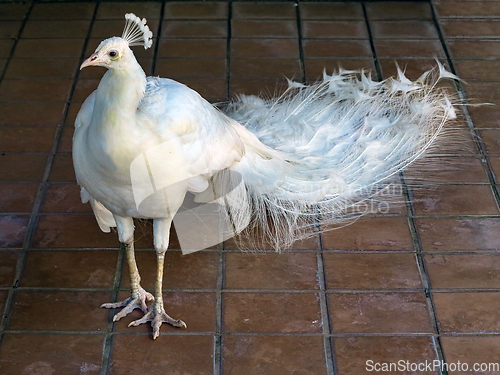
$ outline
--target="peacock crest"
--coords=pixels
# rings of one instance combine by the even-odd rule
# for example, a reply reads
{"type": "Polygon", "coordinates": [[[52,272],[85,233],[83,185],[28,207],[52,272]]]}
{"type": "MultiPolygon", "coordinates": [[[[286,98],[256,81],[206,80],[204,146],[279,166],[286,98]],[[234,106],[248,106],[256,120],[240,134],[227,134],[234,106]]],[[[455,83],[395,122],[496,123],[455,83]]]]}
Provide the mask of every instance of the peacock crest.
{"type": "Polygon", "coordinates": [[[130,46],[143,46],[146,50],[152,46],[152,37],[153,35],[146,23],[147,22],[146,18],[141,19],[132,13],[126,13],[125,16],[126,22],[124,30],[122,35],[122,39],[126,40],[130,46]]]}

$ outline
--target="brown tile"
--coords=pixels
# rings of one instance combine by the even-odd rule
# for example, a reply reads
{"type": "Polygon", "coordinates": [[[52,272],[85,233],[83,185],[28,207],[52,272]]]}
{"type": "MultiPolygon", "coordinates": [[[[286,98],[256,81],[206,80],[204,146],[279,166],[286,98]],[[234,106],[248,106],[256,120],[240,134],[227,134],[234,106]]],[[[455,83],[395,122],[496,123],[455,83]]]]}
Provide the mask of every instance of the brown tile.
{"type": "Polygon", "coordinates": [[[5,58],[9,57],[10,55],[11,50],[14,43],[14,40],[4,39],[0,39],[0,57],[5,58]]]}
{"type": "Polygon", "coordinates": [[[0,86],[0,100],[21,100],[25,101],[36,100],[63,101],[67,100],[72,83],[72,81],[64,79],[50,80],[12,80],[4,79],[0,86]]]}
{"type": "Polygon", "coordinates": [[[317,280],[317,262],[315,253],[252,254],[250,253],[227,253],[225,265],[226,269],[225,284],[225,288],[230,289],[318,289],[317,280]]]}
{"type": "Polygon", "coordinates": [[[47,156],[46,154],[12,154],[0,153],[0,181],[34,181],[41,180],[45,167],[47,156]]]}
{"type": "Polygon", "coordinates": [[[27,252],[26,262],[20,286],[27,287],[68,288],[112,288],[115,275],[114,269],[116,268],[118,252],[114,251],[97,250],[99,251],[31,251],[27,252]]]}
{"type": "Polygon", "coordinates": [[[75,87],[72,97],[73,101],[83,102],[92,92],[96,90],[99,84],[100,79],[79,79],[75,87]]]}
{"type": "Polygon", "coordinates": [[[333,40],[304,40],[303,45],[305,57],[309,58],[314,57],[323,57],[330,58],[333,56],[340,56],[348,58],[356,57],[371,58],[372,54],[369,42],[362,40],[353,40],[349,41],[337,40],[331,39],[333,40]]]}
{"type": "MultiPolygon", "coordinates": [[[[335,349],[335,359],[337,366],[339,375],[350,374],[363,374],[382,369],[382,364],[398,363],[403,358],[412,365],[419,369],[418,374],[437,374],[437,371],[426,371],[425,368],[426,363],[432,363],[436,358],[436,350],[430,337],[392,337],[356,337],[336,338],[333,340],[335,349]]],[[[389,373],[406,373],[404,374],[417,373],[410,370],[406,371],[389,372],[389,370],[382,372],[389,373]]]]}
{"type": "Polygon", "coordinates": [[[0,186],[0,212],[6,213],[9,212],[22,212],[31,213],[38,190],[38,184],[34,183],[2,183],[0,186]]]}
{"type": "Polygon", "coordinates": [[[436,310],[437,318],[441,332],[465,332],[469,333],[474,332],[480,333],[491,332],[498,332],[500,329],[500,323],[497,318],[496,314],[500,307],[500,299],[498,293],[483,292],[485,293],[433,293],[434,302],[436,310]]]}
{"type": "Polygon", "coordinates": [[[469,107],[468,110],[475,127],[484,128],[500,128],[500,106],[481,106],[479,107],[469,107]]]}
{"type": "Polygon", "coordinates": [[[438,219],[430,218],[421,218],[416,220],[417,226],[424,251],[440,250],[441,251],[455,251],[478,250],[497,249],[500,242],[500,220],[493,218],[442,218],[438,219]]]}
{"type": "Polygon", "coordinates": [[[272,39],[231,39],[231,54],[233,58],[252,57],[291,58],[299,58],[299,51],[298,44],[295,40],[289,39],[272,39]]]}
{"type": "MultiPolygon", "coordinates": [[[[425,158],[422,165],[418,165],[414,168],[406,169],[405,174],[406,182],[410,184],[420,182],[456,183],[465,182],[478,183],[482,182],[485,183],[489,181],[483,169],[480,158],[476,157],[463,157],[459,156],[445,157],[433,157],[425,158]]],[[[412,187],[412,189],[421,189],[418,187],[412,187]]]]}
{"type": "MultiPolygon", "coordinates": [[[[178,251],[167,251],[165,258],[163,288],[170,289],[180,288],[193,289],[201,288],[206,289],[213,289],[216,287],[218,267],[218,254],[214,252],[203,251],[185,255],[178,251]]],[[[136,258],[141,278],[141,285],[145,288],[154,289],[156,278],[156,269],[157,259],[154,251],[145,252],[141,251],[136,253],[136,258]]],[[[130,288],[130,284],[129,271],[126,265],[123,270],[122,285],[123,288],[130,288]]]]}
{"type": "Polygon", "coordinates": [[[378,58],[399,58],[406,57],[429,58],[437,57],[443,59],[446,57],[439,40],[382,40],[378,39],[374,41],[375,48],[378,58]]]}
{"type": "Polygon", "coordinates": [[[18,126],[16,127],[0,127],[0,151],[27,152],[50,152],[52,147],[55,133],[55,128],[37,127],[22,127],[18,126]]]}
{"type": "Polygon", "coordinates": [[[187,2],[170,2],[165,5],[165,14],[164,19],[223,19],[227,18],[228,8],[227,4],[222,2],[203,2],[199,1],[187,2]]]}
{"type": "Polygon", "coordinates": [[[7,300],[7,296],[8,292],[6,291],[0,291],[0,307],[2,310],[2,312],[5,308],[5,305],[7,300]]]}
{"type": "Polygon", "coordinates": [[[147,18],[149,25],[149,19],[159,19],[161,8],[161,4],[157,2],[144,2],[121,2],[113,4],[111,3],[107,3],[99,4],[99,8],[96,17],[98,19],[119,19],[124,21],[124,13],[133,13],[142,18],[147,18]]]}
{"type": "Polygon", "coordinates": [[[296,24],[295,20],[250,20],[236,19],[231,22],[232,32],[232,37],[237,38],[243,37],[245,38],[249,37],[258,38],[294,38],[298,37],[296,24]]]}
{"type": "Polygon", "coordinates": [[[453,62],[458,72],[459,77],[465,80],[470,80],[474,79],[481,80],[500,80],[500,73],[498,69],[498,61],[494,60],[457,60],[453,62]]]}
{"type": "Polygon", "coordinates": [[[70,103],[69,107],[65,121],[65,125],[66,125],[71,129],[70,132],[72,135],[74,131],[74,125],[77,115],[81,108],[82,103],[80,102],[70,103]]]}
{"type": "Polygon", "coordinates": [[[113,348],[111,360],[110,373],[116,375],[139,373],[151,375],[164,375],[167,367],[170,374],[180,373],[203,375],[213,374],[213,354],[214,340],[212,336],[170,335],[153,340],[149,335],[115,335],[113,339],[113,348]]]}
{"type": "Polygon", "coordinates": [[[417,215],[431,215],[435,214],[444,215],[498,215],[499,213],[490,185],[429,185],[425,186],[416,187],[413,192],[413,204],[417,215]]]}
{"type": "Polygon", "coordinates": [[[356,222],[343,228],[322,233],[322,240],[324,249],[347,250],[413,250],[413,246],[408,226],[407,219],[402,217],[372,217],[360,219],[356,222]]]}
{"type": "Polygon", "coordinates": [[[65,103],[59,102],[4,102],[0,102],[0,111],[3,115],[0,118],[0,125],[37,125],[58,126],[62,121],[62,117],[65,106],[65,103]]]}
{"type": "Polygon", "coordinates": [[[320,58],[310,58],[304,60],[306,75],[307,79],[318,79],[323,77],[323,72],[325,71],[329,74],[335,71],[337,71],[341,68],[351,70],[367,70],[375,73],[375,67],[372,59],[352,59],[320,58]]]}
{"type": "Polygon", "coordinates": [[[0,369],[7,374],[77,374],[81,373],[96,374],[100,371],[103,344],[105,338],[104,334],[100,335],[44,334],[6,334],[2,342],[2,350],[0,356],[0,369]]]}
{"type": "MultiPolygon", "coordinates": [[[[382,68],[383,76],[386,79],[390,77],[397,77],[397,65],[404,72],[406,77],[412,80],[416,80],[425,72],[436,68],[436,59],[411,59],[397,58],[397,60],[393,58],[387,59],[381,59],[379,60],[381,68],[382,68]]],[[[447,63],[443,60],[440,62],[443,63],[446,68],[449,69],[447,63]]]]}
{"type": "Polygon", "coordinates": [[[9,329],[16,330],[51,330],[64,331],[73,330],[94,331],[106,329],[108,312],[106,310],[99,307],[108,297],[110,293],[106,292],[58,292],[26,291],[17,291],[14,299],[9,326],[9,329]]]}
{"type": "Polygon", "coordinates": [[[465,88],[468,97],[472,99],[475,103],[500,103],[500,82],[488,82],[476,81],[474,82],[470,82],[465,88]]]}
{"type": "Polygon", "coordinates": [[[30,20],[59,20],[72,19],[70,20],[79,19],[88,19],[92,18],[96,4],[94,3],[37,3],[35,5],[30,13],[30,20]]]}
{"type": "Polygon", "coordinates": [[[295,4],[291,3],[276,2],[262,3],[253,3],[235,2],[232,7],[232,18],[235,19],[239,18],[262,19],[295,19],[296,15],[295,4]]]}
{"type": "Polygon", "coordinates": [[[64,127],[61,134],[58,147],[57,152],[66,153],[68,153],[72,152],[72,140],[74,132],[74,128],[72,127],[64,127]]]}
{"type": "MultiPolygon", "coordinates": [[[[18,254],[15,252],[5,252],[7,251],[1,253],[0,260],[0,286],[5,287],[10,287],[14,285],[15,279],[18,260],[18,254]]],[[[5,297],[2,301],[2,307],[5,301],[5,297]]]]}
{"type": "Polygon", "coordinates": [[[473,373],[482,374],[498,374],[500,370],[499,365],[496,360],[492,360],[492,353],[497,353],[500,349],[500,337],[496,335],[494,336],[463,336],[455,337],[449,336],[441,337],[441,342],[446,360],[450,364],[467,364],[469,370],[465,372],[448,371],[450,375],[472,373],[473,364],[479,364],[483,371],[476,371],[473,373]]]}
{"type": "Polygon", "coordinates": [[[205,38],[225,38],[227,35],[227,21],[169,21],[162,26],[161,37],[166,38],[186,37],[205,38]]]}
{"type": "Polygon", "coordinates": [[[360,3],[320,2],[308,2],[304,3],[299,3],[301,19],[329,19],[333,20],[348,19],[364,19],[363,9],[360,3]]]}
{"type": "Polygon", "coordinates": [[[430,320],[424,293],[381,293],[339,294],[333,293],[327,295],[332,324],[332,332],[372,332],[389,333],[416,332],[421,333],[432,332],[430,320]]]}
{"type": "Polygon", "coordinates": [[[413,21],[409,20],[405,21],[398,21],[374,21],[370,23],[373,38],[382,39],[438,39],[439,37],[435,27],[432,21],[413,21]]]}
{"type": "Polygon", "coordinates": [[[484,58],[496,58],[500,57],[500,41],[470,40],[447,40],[447,45],[452,55],[456,59],[462,59],[469,58],[473,59],[484,58]]]}
{"type": "Polygon", "coordinates": [[[492,130],[481,130],[480,133],[481,138],[484,143],[485,146],[488,153],[499,154],[500,152],[500,130],[496,129],[492,130]]]}
{"type": "Polygon", "coordinates": [[[500,181],[500,157],[496,156],[490,156],[488,159],[490,163],[491,167],[495,177],[496,177],[496,181],[500,181]]]}
{"type": "Polygon", "coordinates": [[[225,78],[226,72],[226,63],[225,59],[158,59],[156,63],[156,69],[155,74],[164,77],[168,77],[176,79],[185,78],[214,78],[221,79],[225,78]]]}
{"type": "Polygon", "coordinates": [[[20,30],[22,23],[21,21],[2,21],[0,24],[0,38],[6,38],[13,39],[17,38],[19,30],[20,30]]]}
{"type": "MultiPolygon", "coordinates": [[[[90,36],[92,38],[102,38],[100,39],[109,38],[115,36],[121,36],[125,25],[125,19],[123,18],[119,20],[97,20],[93,22],[92,29],[90,36]]],[[[148,19],[147,24],[152,32],[154,37],[156,37],[159,23],[159,20],[152,20],[148,19]]]]}
{"type": "MultiPolygon", "coordinates": [[[[192,333],[195,332],[215,332],[216,300],[215,293],[181,292],[164,292],[163,296],[165,312],[175,319],[182,319],[187,325],[187,329],[180,329],[164,323],[161,328],[161,332],[168,333],[175,333],[180,331],[192,333]]],[[[137,309],[134,312],[128,315],[115,325],[115,331],[120,332],[134,333],[143,332],[151,333],[151,327],[149,323],[140,325],[136,327],[128,327],[128,323],[141,318],[143,314],[141,310],[137,309]]],[[[122,300],[130,296],[130,292],[121,292],[118,300],[122,300]]]]}
{"type": "Polygon", "coordinates": [[[30,4],[26,3],[4,3],[0,5],[0,20],[20,20],[24,19],[26,13],[27,13],[30,4]]]}
{"type": "Polygon", "coordinates": [[[117,237],[115,233],[103,233],[96,222],[94,215],[44,215],[40,217],[33,242],[35,248],[97,248],[101,247],[108,248],[117,248],[119,244],[117,237]]]}
{"type": "Polygon", "coordinates": [[[440,24],[444,34],[445,38],[486,38],[497,37],[500,32],[500,22],[497,20],[483,20],[441,20],[440,24]]]}
{"type": "Polygon", "coordinates": [[[283,92],[286,89],[287,85],[285,81],[281,79],[266,79],[268,80],[260,79],[255,79],[251,80],[245,79],[236,79],[232,78],[230,84],[230,91],[231,95],[237,95],[241,94],[250,95],[264,96],[271,97],[283,92]]]}
{"type": "Polygon", "coordinates": [[[29,20],[25,25],[23,30],[22,37],[27,38],[45,39],[50,38],[86,38],[90,24],[90,20],[59,20],[41,21],[29,20]]]}
{"type": "Polygon", "coordinates": [[[419,272],[414,254],[341,254],[323,253],[324,260],[325,276],[327,288],[346,289],[391,289],[402,288],[413,289],[422,287],[419,272]]]}
{"type": "Polygon", "coordinates": [[[378,2],[366,4],[366,8],[368,19],[373,20],[397,20],[432,19],[432,14],[430,4],[423,2],[378,2]]]}
{"type": "Polygon", "coordinates": [[[319,295],[311,293],[225,293],[223,296],[223,328],[225,332],[286,332],[290,333],[295,332],[321,332],[322,325],[319,302],[319,295]]]}
{"type": "Polygon", "coordinates": [[[73,165],[72,154],[56,154],[53,162],[51,171],[49,177],[49,181],[53,182],[66,181],[76,181],[76,179],[73,165]]]}
{"type": "Polygon", "coordinates": [[[424,257],[427,269],[429,273],[432,288],[438,289],[443,288],[498,288],[500,285],[500,260],[497,254],[462,254],[434,255],[426,254],[424,257]]]}
{"type": "Polygon", "coordinates": [[[41,210],[41,212],[48,213],[61,213],[84,212],[92,212],[90,204],[83,204],[80,195],[80,187],[76,184],[70,184],[64,183],[62,184],[52,184],[48,187],[41,210]]]}
{"type": "Polygon", "coordinates": [[[365,22],[361,21],[344,21],[340,20],[332,21],[320,21],[313,20],[309,21],[302,21],[302,32],[303,38],[325,38],[330,39],[330,38],[353,39],[368,39],[368,35],[365,22]]]}
{"type": "Polygon", "coordinates": [[[226,49],[227,41],[224,39],[198,39],[161,39],[158,49],[158,57],[213,57],[226,58],[226,49]]]}
{"type": "Polygon", "coordinates": [[[0,247],[4,248],[8,247],[17,248],[21,248],[28,228],[29,216],[13,215],[0,215],[0,247]]]}
{"type": "Polygon", "coordinates": [[[300,374],[326,374],[323,341],[321,337],[302,336],[298,337],[288,336],[239,336],[223,336],[222,365],[223,373],[229,375],[252,374],[270,374],[277,375],[300,374]]]}
{"type": "Polygon", "coordinates": [[[466,18],[477,17],[500,17],[500,4],[494,1],[461,1],[463,0],[455,1],[450,1],[440,1],[435,3],[435,9],[440,18],[449,17],[457,18],[462,17],[466,18]]]}
{"type": "Polygon", "coordinates": [[[296,78],[300,79],[301,74],[300,70],[299,59],[233,59],[231,62],[231,77],[238,79],[242,79],[250,78],[259,79],[274,78],[279,79],[284,76],[292,78],[296,78]]]}
{"type": "Polygon", "coordinates": [[[6,73],[5,78],[71,78],[76,74],[78,62],[77,59],[59,58],[57,59],[12,59],[6,73]]]}

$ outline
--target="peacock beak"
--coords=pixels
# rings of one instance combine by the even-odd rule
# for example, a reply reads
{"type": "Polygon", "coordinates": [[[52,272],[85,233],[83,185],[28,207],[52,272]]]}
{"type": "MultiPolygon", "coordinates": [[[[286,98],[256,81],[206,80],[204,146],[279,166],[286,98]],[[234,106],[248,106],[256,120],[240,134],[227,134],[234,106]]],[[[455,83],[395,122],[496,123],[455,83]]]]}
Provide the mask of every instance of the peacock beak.
{"type": "Polygon", "coordinates": [[[91,66],[97,65],[98,55],[97,53],[93,53],[90,57],[83,62],[80,67],[80,70],[86,67],[91,66]]]}

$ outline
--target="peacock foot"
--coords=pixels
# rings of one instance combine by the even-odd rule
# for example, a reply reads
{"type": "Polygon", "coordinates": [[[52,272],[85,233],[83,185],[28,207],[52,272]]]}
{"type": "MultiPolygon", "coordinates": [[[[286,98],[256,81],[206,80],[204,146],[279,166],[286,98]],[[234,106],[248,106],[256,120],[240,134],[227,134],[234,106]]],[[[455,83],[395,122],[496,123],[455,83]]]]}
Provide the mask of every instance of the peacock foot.
{"type": "Polygon", "coordinates": [[[137,326],[145,323],[150,322],[153,329],[153,339],[155,339],[159,336],[162,323],[167,323],[175,327],[182,328],[187,328],[187,326],[182,320],[178,319],[174,319],[167,314],[162,306],[158,306],[154,302],[146,314],[140,319],[134,321],[129,324],[129,326],[137,326]]]}
{"type": "Polygon", "coordinates": [[[105,303],[100,306],[103,308],[117,308],[124,307],[121,311],[114,315],[113,322],[115,322],[119,320],[127,315],[137,308],[141,309],[145,314],[148,312],[148,307],[146,301],[154,301],[154,296],[150,293],[146,291],[141,287],[139,285],[138,293],[137,297],[130,297],[122,301],[115,303],[105,303]]]}

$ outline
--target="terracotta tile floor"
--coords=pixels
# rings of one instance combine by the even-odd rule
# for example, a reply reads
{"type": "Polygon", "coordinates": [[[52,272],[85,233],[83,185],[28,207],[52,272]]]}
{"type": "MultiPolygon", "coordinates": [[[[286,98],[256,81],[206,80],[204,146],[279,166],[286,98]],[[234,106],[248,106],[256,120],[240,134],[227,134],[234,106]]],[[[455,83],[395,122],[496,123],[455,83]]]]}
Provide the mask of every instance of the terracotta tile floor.
{"type": "MultiPolygon", "coordinates": [[[[462,140],[438,155],[446,170],[407,171],[402,193],[404,198],[413,197],[412,203],[391,208],[390,214],[369,216],[348,227],[316,236],[281,255],[265,251],[250,254],[235,250],[234,241],[192,255],[182,256],[174,233],[166,259],[165,298],[169,313],[188,322],[187,331],[162,326],[162,335],[154,343],[148,326],[126,328],[137,312],[113,325],[111,311],[100,309],[99,304],[125,296],[129,285],[128,271],[115,234],[101,233],[88,206],[80,203],[71,160],[72,125],[83,100],[97,85],[104,70],[95,68],[78,71],[78,67],[103,38],[121,34],[124,12],[133,12],[147,19],[156,37],[153,50],[134,49],[147,73],[179,79],[215,103],[235,94],[273,93],[286,76],[305,81],[320,77],[324,68],[369,68],[378,79],[394,75],[396,59],[412,79],[433,65],[434,56],[468,82],[458,86],[459,96],[477,102],[500,103],[500,2],[492,1],[445,0],[432,2],[176,2],[0,2],[0,309],[0,374],[235,374],[367,374],[366,360],[381,363],[403,360],[415,365],[439,359],[451,364],[498,363],[500,343],[500,227],[498,180],[500,176],[500,106],[470,107],[454,126],[462,140]]],[[[154,287],[155,260],[149,223],[138,227],[137,257],[145,288],[154,287]]],[[[500,369],[464,372],[450,366],[443,374],[500,374],[500,369]]],[[[407,370],[387,373],[438,374],[438,369],[407,370]]]]}

